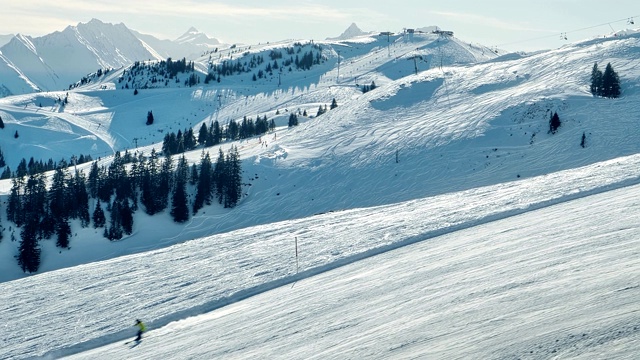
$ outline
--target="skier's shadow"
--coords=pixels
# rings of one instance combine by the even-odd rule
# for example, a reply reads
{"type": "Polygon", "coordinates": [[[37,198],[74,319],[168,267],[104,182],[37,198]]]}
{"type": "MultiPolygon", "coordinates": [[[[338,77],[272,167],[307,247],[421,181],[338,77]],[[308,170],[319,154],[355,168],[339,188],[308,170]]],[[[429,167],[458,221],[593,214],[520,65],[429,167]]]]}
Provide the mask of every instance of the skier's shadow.
{"type": "Polygon", "coordinates": [[[134,343],[130,346],[130,350],[131,349],[137,346],[141,343],[141,341],[137,341],[133,340],[134,341],[130,341],[125,344],[134,343]]]}

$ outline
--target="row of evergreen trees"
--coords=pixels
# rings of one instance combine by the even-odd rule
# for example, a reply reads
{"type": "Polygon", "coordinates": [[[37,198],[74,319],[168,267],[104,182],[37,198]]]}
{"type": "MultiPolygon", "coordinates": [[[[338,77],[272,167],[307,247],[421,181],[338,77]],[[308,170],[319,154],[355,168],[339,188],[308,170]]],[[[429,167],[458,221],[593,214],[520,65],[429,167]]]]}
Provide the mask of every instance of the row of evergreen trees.
{"type": "Polygon", "coordinates": [[[611,63],[608,63],[603,74],[599,69],[596,61],[592,69],[590,90],[593,95],[610,98],[617,98],[621,95],[621,90],[619,77],[612,67],[611,63]]]}
{"type": "Polygon", "coordinates": [[[274,130],[276,125],[274,120],[268,120],[266,115],[262,117],[258,116],[255,120],[245,116],[239,125],[236,121],[230,121],[225,127],[221,127],[217,120],[213,122],[208,126],[204,122],[200,127],[197,140],[192,129],[185,129],[184,132],[180,130],[176,133],[171,132],[164,136],[162,150],[164,155],[173,155],[196,149],[199,144],[205,147],[215,146],[227,140],[230,141],[249,138],[254,136],[258,136],[274,130]]]}
{"type": "Polygon", "coordinates": [[[83,85],[94,82],[100,78],[109,74],[109,72],[113,70],[113,68],[106,68],[104,69],[100,68],[94,73],[89,74],[81,78],[81,80],[73,84],[70,84],[68,90],[70,90],[83,85]]]}
{"type": "Polygon", "coordinates": [[[24,177],[26,176],[53,170],[59,167],[65,167],[69,164],[80,164],[93,161],[92,157],[89,155],[72,156],[69,160],[62,159],[58,162],[53,161],[50,157],[47,162],[40,160],[35,160],[32,156],[28,162],[23,158],[18,165],[15,171],[11,171],[10,167],[5,162],[2,150],[0,148],[0,167],[4,167],[4,169],[0,175],[0,179],[8,179],[14,177],[24,177]]]}
{"type": "Polygon", "coordinates": [[[372,81],[370,85],[362,85],[361,89],[362,93],[366,93],[370,91],[375,89],[377,87],[374,81],[372,81]]]}
{"type": "Polygon", "coordinates": [[[290,47],[282,49],[290,56],[283,58],[282,50],[271,50],[268,55],[270,59],[265,60],[264,55],[260,54],[250,54],[246,51],[241,58],[224,60],[216,64],[210,61],[208,72],[204,80],[205,84],[215,81],[220,82],[223,76],[239,75],[244,73],[248,73],[256,69],[259,70],[252,75],[253,82],[263,78],[268,74],[272,76],[274,71],[283,71],[286,67],[289,72],[293,71],[294,65],[296,70],[308,70],[314,65],[322,63],[326,60],[322,55],[322,46],[311,43],[303,44],[299,43],[295,43],[293,47],[290,47]],[[302,52],[303,49],[308,49],[305,53],[302,52]],[[261,65],[266,62],[264,69],[261,65]]]}
{"type": "Polygon", "coordinates": [[[118,83],[126,83],[120,87],[126,89],[132,88],[137,89],[145,89],[151,87],[158,87],[154,85],[159,82],[163,82],[165,87],[170,81],[175,79],[175,83],[180,83],[178,76],[179,73],[190,74],[184,81],[185,86],[193,86],[200,83],[200,78],[195,73],[195,66],[193,61],[187,62],[185,58],[175,61],[168,57],[167,60],[162,60],[158,62],[143,62],[137,61],[128,69],[124,71],[118,79],[118,83]],[[145,76],[143,80],[137,78],[145,76]]]}
{"type": "Polygon", "coordinates": [[[70,221],[75,220],[83,227],[88,227],[92,222],[94,228],[104,228],[103,237],[112,240],[119,240],[126,234],[132,234],[134,223],[134,213],[140,209],[150,216],[168,210],[176,223],[185,222],[205,205],[210,205],[216,200],[226,208],[235,207],[241,198],[242,190],[241,174],[242,170],[237,147],[232,147],[225,156],[220,148],[215,164],[211,161],[209,153],[203,151],[200,163],[189,166],[183,154],[175,165],[171,156],[162,158],[153,150],[149,156],[116,153],[109,167],[93,162],[87,178],[82,171],[77,170],[70,176],[68,168],[56,168],[48,190],[43,173],[13,178],[7,208],[7,219],[20,228],[20,244],[17,259],[19,266],[26,272],[36,272],[40,263],[40,249],[38,241],[56,236],[56,245],[61,248],[68,248],[71,231],[70,221]],[[94,203],[92,216],[90,210],[90,202],[94,203]]]}

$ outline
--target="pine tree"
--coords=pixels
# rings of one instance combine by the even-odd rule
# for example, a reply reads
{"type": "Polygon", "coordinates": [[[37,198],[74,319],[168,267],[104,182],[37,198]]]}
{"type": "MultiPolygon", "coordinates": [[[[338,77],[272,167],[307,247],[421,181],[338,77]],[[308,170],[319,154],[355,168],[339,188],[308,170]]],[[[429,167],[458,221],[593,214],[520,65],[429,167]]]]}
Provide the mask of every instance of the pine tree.
{"type": "Polygon", "coordinates": [[[598,69],[597,61],[592,68],[590,90],[593,96],[601,96],[602,80],[603,73],[598,69]]]}
{"type": "Polygon", "coordinates": [[[186,159],[183,154],[179,161],[176,170],[174,191],[172,197],[172,203],[171,214],[175,222],[182,223],[189,219],[189,211],[186,193],[186,186],[188,174],[188,165],[186,159]]]}
{"type": "Polygon", "coordinates": [[[220,147],[218,156],[213,173],[213,182],[214,184],[216,197],[219,203],[219,204],[223,204],[225,187],[225,183],[227,179],[226,163],[224,153],[220,147]]]}
{"type": "Polygon", "coordinates": [[[163,141],[162,150],[163,155],[168,155],[175,154],[177,149],[177,141],[175,133],[165,134],[163,141]]]}
{"type": "Polygon", "coordinates": [[[154,117],[152,111],[148,111],[146,123],[146,125],[152,125],[154,121],[154,117]]]}
{"type": "MultiPolygon", "coordinates": [[[[158,200],[161,195],[156,192],[158,189],[158,183],[160,180],[160,173],[158,156],[154,149],[152,149],[149,159],[143,171],[141,189],[142,192],[141,197],[141,202],[145,208],[145,212],[149,215],[153,215],[163,210],[158,207],[159,202],[158,200]]],[[[145,165],[144,161],[141,166],[145,165]]]]}
{"type": "Polygon", "coordinates": [[[196,148],[196,140],[192,128],[188,128],[190,129],[185,130],[183,137],[182,146],[183,144],[183,150],[178,152],[182,153],[187,150],[192,150],[196,148]]]}
{"type": "Polygon", "coordinates": [[[194,185],[196,185],[199,177],[197,167],[198,166],[194,163],[191,167],[191,173],[189,177],[189,184],[193,186],[194,185]]]}
{"type": "Polygon", "coordinates": [[[44,173],[37,173],[29,176],[26,183],[22,203],[22,212],[26,222],[33,221],[36,225],[35,231],[38,238],[48,238],[55,232],[55,220],[49,210],[47,199],[47,191],[45,181],[44,173]]]}
{"type": "Polygon", "coordinates": [[[0,118],[0,129],[4,129],[5,127],[5,125],[3,121],[1,115],[0,118]]]}
{"type": "Polygon", "coordinates": [[[605,69],[604,73],[602,77],[602,96],[610,98],[618,98],[621,92],[619,76],[613,69],[613,68],[609,62],[605,69]]]}
{"type": "Polygon", "coordinates": [[[553,134],[553,132],[554,134],[557,130],[559,126],[560,128],[561,122],[557,113],[558,112],[554,112],[554,113],[550,119],[549,123],[550,127],[550,128],[549,132],[553,134]]]}
{"type": "Polygon", "coordinates": [[[100,178],[99,180],[99,175],[100,175],[97,161],[94,161],[91,166],[91,168],[89,174],[87,185],[90,197],[92,198],[96,198],[98,194],[99,184],[100,178]]]}
{"type": "MultiPolygon", "coordinates": [[[[69,198],[67,186],[67,176],[66,171],[59,167],[54,173],[48,195],[49,205],[49,209],[54,219],[59,220],[68,215],[68,210],[67,201],[69,198]]],[[[74,203],[72,202],[68,204],[74,203]]]]}
{"type": "Polygon", "coordinates": [[[111,207],[110,221],[110,225],[107,229],[105,226],[105,233],[107,238],[112,241],[121,239],[123,236],[123,231],[121,221],[120,206],[118,201],[114,201],[111,207]]]}
{"type": "Polygon", "coordinates": [[[80,219],[82,227],[86,227],[90,224],[89,205],[89,196],[87,190],[85,177],[83,172],[76,169],[75,174],[70,180],[68,188],[70,189],[68,194],[69,196],[66,202],[72,205],[70,209],[70,217],[73,219],[80,219]]]}
{"type": "Polygon", "coordinates": [[[238,140],[239,130],[238,124],[234,121],[230,121],[226,129],[227,131],[226,139],[229,140],[238,140]]]}
{"type": "Polygon", "coordinates": [[[338,105],[335,98],[334,97],[330,106],[330,108],[331,110],[336,108],[337,106],[338,108],[338,105]]]}
{"type": "Polygon", "coordinates": [[[291,127],[299,125],[297,115],[293,113],[291,113],[289,117],[288,123],[288,127],[291,127]]]}
{"type": "Polygon", "coordinates": [[[23,210],[21,195],[24,187],[24,178],[20,177],[16,177],[12,179],[12,186],[9,197],[8,201],[7,210],[7,219],[15,223],[19,227],[23,225],[25,218],[23,210]]]}
{"type": "Polygon", "coordinates": [[[236,206],[241,196],[242,189],[241,176],[241,167],[238,148],[234,145],[229,151],[225,162],[226,178],[224,195],[225,199],[224,204],[224,208],[231,208],[236,206]]]}
{"type": "Polygon", "coordinates": [[[197,190],[194,202],[193,209],[193,213],[196,214],[198,210],[202,208],[206,202],[207,205],[211,204],[212,188],[212,167],[210,157],[208,151],[205,155],[204,150],[201,157],[200,168],[200,172],[197,186],[197,190]]]}
{"type": "Polygon", "coordinates": [[[22,158],[17,168],[16,173],[16,177],[24,177],[27,175],[28,175],[26,159],[22,158]]]}
{"type": "Polygon", "coordinates": [[[171,190],[173,182],[173,162],[171,156],[167,156],[163,160],[157,182],[155,182],[155,191],[156,197],[155,199],[157,212],[163,211],[168,207],[169,197],[171,190]]]}
{"type": "Polygon", "coordinates": [[[183,154],[178,161],[175,172],[174,177],[174,184],[180,181],[184,182],[185,186],[188,181],[189,177],[189,166],[184,154],[183,154]]]}
{"type": "Polygon", "coordinates": [[[37,219],[31,218],[21,230],[21,242],[20,242],[17,260],[19,265],[23,271],[31,273],[36,272],[39,268],[41,259],[40,256],[41,251],[37,241],[37,228],[38,224],[37,219]]]}
{"type": "Polygon", "coordinates": [[[97,200],[95,209],[92,216],[93,223],[93,227],[96,228],[104,227],[106,222],[106,220],[104,212],[100,204],[100,201],[98,201],[97,200]]]}
{"type": "Polygon", "coordinates": [[[67,217],[62,218],[58,219],[55,228],[57,237],[56,246],[60,248],[69,248],[69,238],[71,235],[71,230],[67,217]]]}
{"type": "Polygon", "coordinates": [[[209,131],[205,123],[203,123],[200,128],[199,131],[198,139],[197,140],[200,145],[205,146],[206,146],[207,136],[208,138],[209,132],[209,131]]]}
{"type": "Polygon", "coordinates": [[[11,178],[11,171],[9,166],[5,166],[5,167],[1,175],[0,174],[0,179],[7,179],[11,178]]]}
{"type": "Polygon", "coordinates": [[[30,175],[26,182],[23,203],[23,211],[26,217],[35,221],[40,221],[45,213],[49,213],[46,211],[47,197],[47,192],[43,173],[30,175]]]}
{"type": "Polygon", "coordinates": [[[119,201],[123,201],[134,198],[134,186],[131,179],[127,174],[124,158],[120,156],[120,152],[118,151],[114,154],[114,158],[108,169],[107,182],[110,189],[109,192],[109,199],[115,189],[116,197],[119,201]]]}
{"type": "Polygon", "coordinates": [[[137,210],[138,189],[141,185],[141,180],[143,176],[143,171],[141,170],[145,167],[141,165],[145,157],[141,156],[142,160],[139,160],[138,156],[132,156],[132,162],[130,167],[129,176],[130,185],[132,190],[132,195],[133,195],[131,199],[133,203],[133,208],[137,210]]]}
{"type": "Polygon", "coordinates": [[[56,226],[58,219],[54,218],[52,214],[48,211],[45,211],[40,218],[40,222],[38,228],[39,238],[44,239],[48,239],[54,234],[56,230],[56,226]]]}
{"type": "Polygon", "coordinates": [[[133,216],[133,212],[129,204],[128,200],[123,200],[119,202],[120,216],[120,224],[121,222],[123,232],[128,235],[132,234],[134,221],[133,216]]]}
{"type": "Polygon", "coordinates": [[[219,123],[217,120],[213,123],[211,132],[212,140],[212,145],[216,145],[221,143],[222,141],[222,131],[220,127],[219,123]]]}

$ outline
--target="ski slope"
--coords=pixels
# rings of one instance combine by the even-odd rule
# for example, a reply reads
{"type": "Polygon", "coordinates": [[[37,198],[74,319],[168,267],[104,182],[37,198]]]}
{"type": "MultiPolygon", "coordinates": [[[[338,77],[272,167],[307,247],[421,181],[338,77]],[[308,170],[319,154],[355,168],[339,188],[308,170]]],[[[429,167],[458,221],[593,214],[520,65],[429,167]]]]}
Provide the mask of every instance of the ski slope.
{"type": "Polygon", "coordinates": [[[132,358],[231,359],[267,358],[272,359],[545,359],[637,359],[640,340],[640,309],[636,303],[640,293],[640,204],[635,196],[640,188],[635,186],[568,202],[447,234],[346,265],[337,269],[278,288],[201,315],[183,319],[149,331],[139,346],[125,345],[120,341],[70,356],[64,359],[128,359],[132,358]]]}
{"type": "MultiPolygon", "coordinates": [[[[491,221],[507,218],[533,210],[638,182],[640,156],[633,156],[574,170],[569,170],[540,177],[380,207],[356,209],[247,228],[188,242],[157,250],[50,272],[1,284],[0,303],[4,327],[2,348],[9,358],[24,358],[33,356],[58,357],[88,350],[111,343],[120,343],[132,335],[132,319],[141,318],[153,329],[172,328],[176,321],[217,310],[226,311],[225,306],[278,287],[290,287],[295,281],[319,274],[331,274],[343,265],[366,261],[367,268],[375,274],[377,254],[391,258],[386,266],[392,266],[394,249],[437,245],[444,247],[433,260],[426,262],[440,271],[461,271],[464,281],[458,291],[477,292],[485,286],[506,290],[510,288],[484,273],[486,263],[505,270],[517,263],[522,272],[530,275],[551,273],[543,259],[556,248],[554,237],[571,239],[568,243],[593,241],[595,247],[612,233],[630,234],[625,248],[609,247],[610,257],[631,258],[625,271],[610,270],[609,275],[632,281],[639,270],[633,250],[637,244],[636,229],[639,218],[635,210],[637,185],[602,194],[594,199],[616,199],[621,205],[603,205],[589,197],[573,207],[591,210],[593,215],[575,215],[585,223],[551,214],[522,215],[524,223],[534,222],[527,235],[515,236],[520,226],[513,225],[501,230],[486,231],[487,241],[457,234],[474,234],[492,226],[491,221]],[[477,263],[459,268],[455,256],[443,249],[462,241],[459,247],[477,250],[477,263]],[[492,235],[514,241],[522,258],[536,252],[540,258],[527,262],[505,255],[500,244],[491,242],[492,235]],[[295,237],[299,245],[299,270],[296,274],[295,255],[295,237]],[[607,220],[615,230],[594,222],[594,217],[607,220]],[[483,253],[484,247],[489,254],[492,243],[496,253],[490,256],[483,253]],[[576,234],[560,229],[573,228],[576,234]],[[590,230],[604,235],[589,235],[590,230]],[[550,231],[554,236],[540,235],[550,231]],[[477,279],[473,273],[484,274],[477,279]]],[[[579,263],[584,260],[580,254],[565,250],[558,253],[579,263]]],[[[408,269],[419,267],[421,257],[400,261],[408,269]]],[[[459,295],[443,295],[442,304],[457,305],[459,295]]],[[[567,282],[556,288],[543,282],[539,290],[562,291],[567,282]]],[[[354,307],[370,308],[365,303],[357,304],[358,296],[354,296],[354,307]]],[[[587,269],[590,274],[603,273],[602,268],[587,269]]],[[[529,299],[528,288],[524,287],[522,296],[529,299]]],[[[635,285],[629,283],[630,290],[637,293],[635,285]]],[[[569,217],[569,211],[555,210],[569,217]]],[[[390,289],[390,296],[402,300],[390,289]]],[[[515,277],[503,274],[510,282],[515,277]]],[[[435,289],[443,286],[427,285],[435,289]]],[[[251,357],[249,352],[240,357],[251,357]]],[[[597,266],[612,265],[606,262],[597,266]]]]}

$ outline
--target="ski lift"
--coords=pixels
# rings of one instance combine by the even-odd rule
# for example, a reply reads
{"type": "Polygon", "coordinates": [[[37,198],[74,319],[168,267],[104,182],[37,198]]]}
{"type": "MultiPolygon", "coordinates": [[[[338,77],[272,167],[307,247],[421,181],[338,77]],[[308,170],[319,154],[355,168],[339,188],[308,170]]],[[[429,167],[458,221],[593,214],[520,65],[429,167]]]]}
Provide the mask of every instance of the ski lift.
{"type": "Polygon", "coordinates": [[[560,39],[563,40],[568,40],[566,33],[567,32],[564,32],[560,34],[560,39]]]}
{"type": "Polygon", "coordinates": [[[633,18],[629,18],[627,22],[627,24],[633,25],[634,23],[634,22],[633,18]]]}

